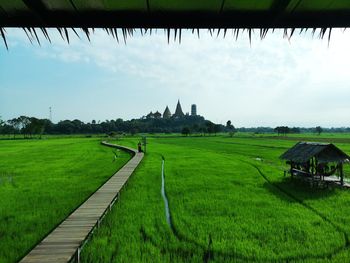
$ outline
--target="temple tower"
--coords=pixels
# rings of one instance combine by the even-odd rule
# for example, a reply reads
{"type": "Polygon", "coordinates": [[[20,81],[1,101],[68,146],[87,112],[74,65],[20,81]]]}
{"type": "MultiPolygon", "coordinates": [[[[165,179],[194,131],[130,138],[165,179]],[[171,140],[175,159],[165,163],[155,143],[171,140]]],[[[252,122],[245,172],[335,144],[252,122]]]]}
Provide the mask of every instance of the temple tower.
{"type": "Polygon", "coordinates": [[[191,107],[191,116],[197,116],[197,109],[196,104],[192,104],[191,107]]]}
{"type": "Polygon", "coordinates": [[[175,113],[173,117],[178,117],[176,118],[184,117],[184,113],[183,113],[181,105],[179,99],[176,107],[175,113]]]}
{"type": "Polygon", "coordinates": [[[171,113],[167,105],[166,108],[163,114],[163,118],[165,119],[169,119],[171,117],[171,113]]]}

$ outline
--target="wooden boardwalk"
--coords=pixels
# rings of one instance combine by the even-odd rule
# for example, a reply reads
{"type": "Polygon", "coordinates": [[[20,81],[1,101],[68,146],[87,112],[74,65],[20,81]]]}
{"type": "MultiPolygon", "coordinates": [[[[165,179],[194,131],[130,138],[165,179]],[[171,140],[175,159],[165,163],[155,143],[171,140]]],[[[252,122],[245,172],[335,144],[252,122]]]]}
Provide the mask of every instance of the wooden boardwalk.
{"type": "Polygon", "coordinates": [[[19,262],[43,262],[47,263],[54,262],[61,263],[70,261],[75,255],[79,258],[80,248],[95,226],[99,224],[100,220],[108,209],[112,206],[117,197],[119,192],[143,158],[143,153],[139,153],[135,150],[130,148],[110,144],[103,142],[104,145],[112,147],[117,147],[133,153],[132,159],[115,174],[103,185],[87,200],[79,207],[45,238],[27,255],[19,262]]]}

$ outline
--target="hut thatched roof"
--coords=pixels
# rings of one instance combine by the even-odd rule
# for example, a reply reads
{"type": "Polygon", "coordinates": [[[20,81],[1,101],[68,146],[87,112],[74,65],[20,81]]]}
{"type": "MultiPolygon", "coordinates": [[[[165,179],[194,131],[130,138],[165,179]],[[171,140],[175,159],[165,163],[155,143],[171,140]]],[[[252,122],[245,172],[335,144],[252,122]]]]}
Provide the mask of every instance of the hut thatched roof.
{"type": "Polygon", "coordinates": [[[68,28],[82,28],[89,39],[89,28],[103,28],[110,34],[118,38],[116,28],[121,28],[123,37],[132,35],[135,28],[145,30],[153,28],[162,28],[168,30],[168,41],[172,28],[174,32],[174,38],[181,40],[181,29],[198,29],[203,28],[210,29],[211,35],[213,29],[221,29],[225,36],[228,28],[234,29],[234,37],[238,36],[239,29],[247,29],[251,37],[251,29],[256,28],[260,29],[260,34],[262,38],[267,34],[268,30],[278,28],[290,29],[290,31],[285,31],[285,35],[292,36],[296,28],[312,28],[314,33],[318,27],[320,37],[331,35],[331,28],[338,27],[350,27],[350,0],[344,0],[0,0],[0,33],[6,45],[6,34],[5,27],[21,27],[25,29],[29,37],[39,40],[35,28],[40,28],[46,38],[50,39],[45,28],[57,28],[63,37],[69,42],[68,28]]]}
{"type": "Polygon", "coordinates": [[[299,142],[280,156],[280,158],[291,161],[297,163],[304,163],[310,160],[311,158],[316,157],[320,163],[333,162],[343,162],[347,161],[350,157],[345,153],[334,145],[329,143],[304,142],[299,142]]]}

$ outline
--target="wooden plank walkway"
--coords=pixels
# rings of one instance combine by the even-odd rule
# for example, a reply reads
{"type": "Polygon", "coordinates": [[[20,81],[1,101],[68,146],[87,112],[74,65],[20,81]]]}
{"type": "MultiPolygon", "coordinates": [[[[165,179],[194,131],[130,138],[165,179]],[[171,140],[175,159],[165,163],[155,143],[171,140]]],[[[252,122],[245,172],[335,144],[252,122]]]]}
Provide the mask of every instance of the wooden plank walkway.
{"type": "Polygon", "coordinates": [[[104,142],[102,142],[103,145],[120,148],[130,152],[134,155],[130,161],[125,165],[103,185],[87,200],[79,207],[45,238],[27,255],[19,262],[25,263],[36,262],[38,263],[43,262],[48,263],[52,262],[59,263],[69,262],[75,255],[90,233],[100,221],[107,209],[109,209],[117,197],[119,192],[122,188],[141,161],[143,157],[143,153],[139,153],[133,149],[104,142]]]}

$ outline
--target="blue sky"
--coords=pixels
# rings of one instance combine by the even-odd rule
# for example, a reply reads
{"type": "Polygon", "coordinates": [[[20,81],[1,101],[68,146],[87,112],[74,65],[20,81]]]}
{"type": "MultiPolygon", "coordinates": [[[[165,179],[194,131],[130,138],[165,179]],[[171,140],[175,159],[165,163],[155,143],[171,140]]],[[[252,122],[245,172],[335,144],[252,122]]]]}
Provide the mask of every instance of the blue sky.
{"type": "Polygon", "coordinates": [[[0,115],[5,120],[21,115],[33,116],[44,118],[49,117],[49,107],[53,107],[53,121],[76,118],[85,121],[122,118],[127,119],[136,118],[156,110],[163,112],[167,104],[173,113],[179,98],[185,112],[189,112],[192,103],[197,104],[198,113],[217,123],[224,123],[230,119],[234,125],[251,127],[284,125],[297,126],[350,126],[350,73],[350,34],[339,30],[334,31],[329,48],[327,39],[321,40],[308,34],[296,35],[290,40],[283,38],[283,31],[268,34],[266,39],[260,40],[257,32],[253,38],[251,47],[248,38],[248,33],[243,33],[236,42],[231,35],[212,37],[206,31],[202,31],[200,39],[189,33],[183,33],[181,44],[173,42],[167,43],[167,38],[163,31],[142,37],[138,34],[127,40],[127,44],[119,43],[102,31],[98,30],[89,43],[82,35],[82,41],[72,35],[70,46],[54,31],[50,32],[53,44],[48,43],[42,36],[42,45],[32,45],[20,29],[7,29],[9,51],[0,43],[0,115]]]}

